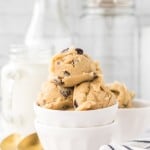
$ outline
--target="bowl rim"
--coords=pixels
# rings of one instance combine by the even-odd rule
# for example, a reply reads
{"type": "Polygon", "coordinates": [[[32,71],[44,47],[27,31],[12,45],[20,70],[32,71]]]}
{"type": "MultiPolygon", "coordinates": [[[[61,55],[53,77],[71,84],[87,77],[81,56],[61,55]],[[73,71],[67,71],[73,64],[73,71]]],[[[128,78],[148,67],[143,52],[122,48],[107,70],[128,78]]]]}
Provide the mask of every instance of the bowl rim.
{"type": "Polygon", "coordinates": [[[80,113],[78,114],[83,113],[81,114],[85,113],[89,113],[94,112],[92,113],[96,112],[105,111],[106,110],[107,111],[113,108],[119,109],[118,108],[118,103],[117,101],[114,105],[107,107],[98,109],[90,110],[78,111],[72,110],[74,111],[66,110],[57,110],[45,108],[37,105],[35,101],[33,106],[34,108],[35,113],[37,109],[41,111],[49,112],[56,113],[65,113],[63,114],[69,113],[70,115],[70,113],[74,114],[77,113],[75,114],[80,113]]]}
{"type": "Polygon", "coordinates": [[[133,111],[146,110],[150,109],[150,100],[140,99],[134,99],[133,102],[133,104],[149,104],[144,106],[142,105],[141,107],[137,107],[125,108],[119,108],[118,111],[133,111]]]}
{"type": "Polygon", "coordinates": [[[87,127],[66,127],[60,126],[62,127],[58,126],[51,126],[47,124],[42,123],[39,121],[37,120],[39,119],[35,119],[34,123],[36,127],[36,123],[37,124],[41,126],[53,129],[54,129],[69,130],[67,129],[71,130],[69,129],[74,130],[87,130],[91,129],[91,130],[100,128],[103,129],[107,128],[108,127],[116,126],[118,124],[117,120],[113,120],[113,121],[107,124],[103,125],[99,125],[87,127]]]}

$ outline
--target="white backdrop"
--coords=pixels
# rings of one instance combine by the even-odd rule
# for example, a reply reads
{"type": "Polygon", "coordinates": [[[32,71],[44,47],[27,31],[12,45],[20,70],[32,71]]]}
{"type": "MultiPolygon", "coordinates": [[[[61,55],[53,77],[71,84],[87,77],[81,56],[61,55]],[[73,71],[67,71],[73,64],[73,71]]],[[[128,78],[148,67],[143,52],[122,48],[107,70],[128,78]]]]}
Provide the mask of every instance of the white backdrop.
{"type": "MultiPolygon", "coordinates": [[[[0,0],[0,66],[2,66],[4,64],[7,57],[8,50],[10,45],[18,43],[22,43],[29,24],[31,18],[34,1],[35,0],[0,0]]],[[[150,1],[148,0],[136,0],[137,2],[137,4],[138,12],[142,13],[143,17],[142,18],[142,23],[145,24],[150,24],[149,13],[150,15],[150,1]],[[144,19],[144,23],[143,21],[144,19]]],[[[75,0],[73,0],[64,0],[70,2],[71,5],[74,1],[75,0]]],[[[77,12],[76,7],[71,14],[75,14],[73,12],[77,12]]],[[[84,0],[77,0],[80,1],[86,1],[84,0]]],[[[73,4],[72,7],[74,6],[73,4]]]]}

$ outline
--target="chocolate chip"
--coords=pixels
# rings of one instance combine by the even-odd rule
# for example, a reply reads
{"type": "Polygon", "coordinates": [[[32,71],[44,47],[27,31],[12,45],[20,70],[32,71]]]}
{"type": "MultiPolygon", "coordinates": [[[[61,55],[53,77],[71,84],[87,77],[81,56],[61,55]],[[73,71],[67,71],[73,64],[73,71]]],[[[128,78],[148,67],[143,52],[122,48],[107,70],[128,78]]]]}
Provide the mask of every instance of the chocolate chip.
{"type": "Polygon", "coordinates": [[[76,61],[72,60],[71,63],[74,68],[75,66],[75,62],[76,61]]]}
{"type": "Polygon", "coordinates": [[[64,53],[68,51],[70,49],[68,48],[65,49],[60,52],[63,53],[64,53]]]}
{"type": "Polygon", "coordinates": [[[119,94],[119,91],[111,90],[111,91],[115,96],[119,96],[120,92],[119,94]]]}
{"type": "Polygon", "coordinates": [[[76,109],[78,106],[77,102],[78,101],[74,100],[74,104],[73,104],[76,109]]]}
{"type": "Polygon", "coordinates": [[[60,91],[61,94],[66,98],[71,95],[72,91],[72,88],[62,88],[60,91]]]}
{"type": "Polygon", "coordinates": [[[81,54],[79,55],[83,54],[83,50],[79,48],[74,49],[76,50],[77,54],[81,54]]]}
{"type": "Polygon", "coordinates": [[[70,76],[70,73],[68,71],[64,71],[64,75],[66,76],[70,76]]]}
{"type": "Polygon", "coordinates": [[[123,107],[126,108],[128,107],[128,104],[123,104],[123,107]]]}
{"type": "Polygon", "coordinates": [[[94,71],[93,76],[95,80],[97,77],[98,77],[96,73],[94,71]]]}
{"type": "Polygon", "coordinates": [[[37,105],[40,106],[40,104],[41,103],[37,102],[37,105]]]}
{"type": "Polygon", "coordinates": [[[58,78],[54,78],[52,82],[56,83],[58,85],[63,85],[65,83],[62,82],[62,78],[60,77],[56,77],[58,78]]]}
{"type": "Polygon", "coordinates": [[[69,109],[70,106],[69,105],[65,105],[61,108],[64,110],[69,109]]]}
{"type": "Polygon", "coordinates": [[[60,65],[60,62],[58,60],[57,65],[60,65]]]}
{"type": "Polygon", "coordinates": [[[104,91],[104,89],[101,85],[100,87],[101,91],[104,91]]]}

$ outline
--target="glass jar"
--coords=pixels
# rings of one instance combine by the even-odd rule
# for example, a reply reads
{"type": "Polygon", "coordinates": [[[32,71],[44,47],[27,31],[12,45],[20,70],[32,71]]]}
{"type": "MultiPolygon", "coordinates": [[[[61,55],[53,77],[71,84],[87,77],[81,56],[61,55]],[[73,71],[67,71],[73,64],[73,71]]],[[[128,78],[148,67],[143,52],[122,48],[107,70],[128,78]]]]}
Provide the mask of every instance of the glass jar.
{"type": "Polygon", "coordinates": [[[10,58],[9,62],[2,69],[1,74],[1,78],[2,100],[2,110],[3,124],[6,129],[14,132],[18,132],[24,134],[30,133],[30,132],[34,131],[34,122],[33,124],[34,119],[33,104],[36,100],[39,90],[40,92],[41,85],[48,77],[48,67],[49,61],[48,57],[49,57],[48,51],[43,51],[35,54],[33,51],[27,51],[27,48],[15,47],[11,49],[10,58]]]}
{"type": "Polygon", "coordinates": [[[94,58],[99,61],[103,71],[106,82],[112,82],[116,80],[126,83],[128,87],[138,93],[139,83],[139,52],[138,46],[139,42],[138,21],[135,12],[134,4],[132,0],[100,0],[102,1],[94,0],[90,0],[86,6],[80,19],[79,33],[79,37],[76,41],[77,45],[83,48],[94,58]]]}
{"type": "Polygon", "coordinates": [[[61,0],[60,3],[61,3],[61,7],[63,12],[63,14],[65,17],[65,19],[69,27],[69,31],[71,32],[71,38],[73,42],[75,40],[73,39],[77,36],[78,32],[78,29],[76,28],[79,23],[79,20],[78,20],[81,14],[83,5],[84,5],[85,1],[83,0],[61,0]]]}
{"type": "Polygon", "coordinates": [[[42,48],[51,49],[51,55],[53,55],[60,50],[70,46],[72,43],[69,29],[64,18],[63,13],[61,8],[61,4],[60,1],[62,0],[36,0],[35,3],[33,11],[33,14],[30,26],[26,35],[25,42],[28,47],[35,48],[42,48]]]}

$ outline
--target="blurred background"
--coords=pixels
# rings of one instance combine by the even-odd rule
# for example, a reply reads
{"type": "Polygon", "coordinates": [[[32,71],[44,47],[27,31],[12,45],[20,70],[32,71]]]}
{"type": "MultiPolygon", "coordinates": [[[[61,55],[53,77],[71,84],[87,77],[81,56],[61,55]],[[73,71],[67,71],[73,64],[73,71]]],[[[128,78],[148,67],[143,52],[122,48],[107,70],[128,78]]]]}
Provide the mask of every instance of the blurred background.
{"type": "MultiPolygon", "coordinates": [[[[58,19],[56,10],[48,11],[48,7],[55,7],[55,4],[49,4],[54,0],[6,0],[4,1],[0,0],[0,68],[8,62],[9,50],[12,45],[24,45],[25,43],[31,47],[49,48],[46,43],[39,45],[42,40],[37,42],[33,40],[37,36],[41,36],[40,32],[36,35],[37,30],[45,30],[44,32],[50,33],[45,36],[51,36],[51,31],[55,31],[55,28],[62,28],[59,30],[64,30],[63,36],[67,36],[72,42],[64,41],[68,44],[59,47],[64,47],[73,44],[71,45],[79,46],[88,50],[91,55],[95,50],[96,59],[100,61],[104,70],[104,74],[106,71],[106,81],[111,82],[111,77],[116,75],[112,73],[108,75],[111,69],[109,71],[105,70],[111,68],[115,70],[114,66],[107,65],[107,68],[105,62],[106,60],[104,56],[98,56],[99,49],[105,49],[105,51],[112,48],[117,49],[117,47],[113,46],[115,42],[110,39],[105,38],[109,43],[107,47],[102,44],[96,46],[96,41],[94,47],[93,44],[87,43],[87,38],[89,41],[87,34],[92,37],[94,32],[98,33],[95,38],[101,43],[104,43],[105,36],[109,36],[110,32],[115,32],[126,29],[128,33],[128,38],[132,38],[132,31],[136,26],[138,29],[138,36],[136,40],[137,44],[137,49],[138,54],[135,54],[135,44],[131,42],[134,38],[124,43],[120,44],[123,48],[128,49],[130,55],[135,55],[137,58],[137,61],[135,57],[133,63],[139,64],[131,67],[128,71],[134,70],[131,74],[136,74],[127,81],[124,81],[130,88],[138,92],[138,96],[145,98],[150,99],[149,88],[149,73],[148,67],[150,63],[149,58],[149,40],[150,10],[149,8],[150,4],[149,0],[137,0],[131,1],[134,3],[132,7],[135,14],[130,14],[130,10],[126,12],[126,19],[121,19],[116,27],[116,29],[112,31],[108,31],[103,22],[107,21],[107,26],[113,26],[113,19],[103,19],[101,16],[101,20],[93,17],[91,20],[88,18],[88,14],[86,7],[92,3],[88,0],[61,0],[58,9],[62,11],[61,18],[65,22],[59,22],[59,16],[58,19]],[[43,12],[48,15],[39,14],[41,10],[46,8],[45,12],[43,12]],[[136,25],[133,25],[133,19],[131,16],[136,18],[136,25]],[[44,17],[46,19],[43,21],[36,19],[44,17]],[[125,24],[121,24],[122,20],[124,20],[125,24]],[[41,22],[45,22],[41,26],[39,25],[41,22]],[[85,33],[87,29],[90,33],[85,33]],[[56,26],[62,23],[64,25],[56,26]],[[128,45],[132,45],[133,46],[125,47],[128,45]],[[85,35],[80,35],[81,32],[85,35]],[[83,25],[85,25],[85,31],[84,29],[83,25]],[[128,85],[131,83],[133,86],[128,85]],[[98,49],[96,51],[95,47],[98,49]],[[93,29],[96,28],[96,31],[93,29]],[[67,32],[64,31],[67,29],[67,32]],[[45,47],[42,45],[46,45],[45,47]]],[[[118,42],[118,51],[115,52],[118,57],[120,57],[118,53],[119,50],[121,53],[127,50],[120,50],[119,42],[122,42],[117,40],[118,42]]],[[[115,59],[117,57],[107,56],[107,63],[109,62],[108,59],[115,59]]],[[[118,70],[118,67],[116,72],[123,72],[124,69],[118,70]]],[[[125,59],[130,59],[125,57],[126,54],[123,54],[125,59]]],[[[122,66],[122,68],[126,67],[127,70],[128,66],[122,66]]],[[[119,11],[118,10],[118,14],[123,12],[119,11]]],[[[116,33],[110,33],[115,35],[116,33]]],[[[127,6],[130,7],[130,4],[127,6]]],[[[111,50],[108,52],[111,53],[111,50]]],[[[89,12],[92,10],[88,10],[89,12]]],[[[106,13],[102,14],[102,16],[106,13]]]]}
{"type": "MultiPolygon", "coordinates": [[[[26,109],[22,109],[31,107],[29,110],[32,110],[32,104],[35,100],[41,84],[47,78],[49,61],[50,57],[59,51],[73,45],[76,47],[81,47],[92,57],[100,63],[107,83],[117,80],[123,82],[132,90],[136,92],[136,97],[150,100],[150,68],[150,51],[150,1],[146,0],[0,0],[0,48],[1,90],[3,114],[5,119],[11,121],[12,117],[22,114],[28,114],[25,116],[32,116],[29,118],[33,121],[32,113],[26,109]],[[8,109],[13,107],[13,113],[7,111],[8,109]]],[[[22,120],[13,120],[15,125],[22,125],[22,120]]]]}

